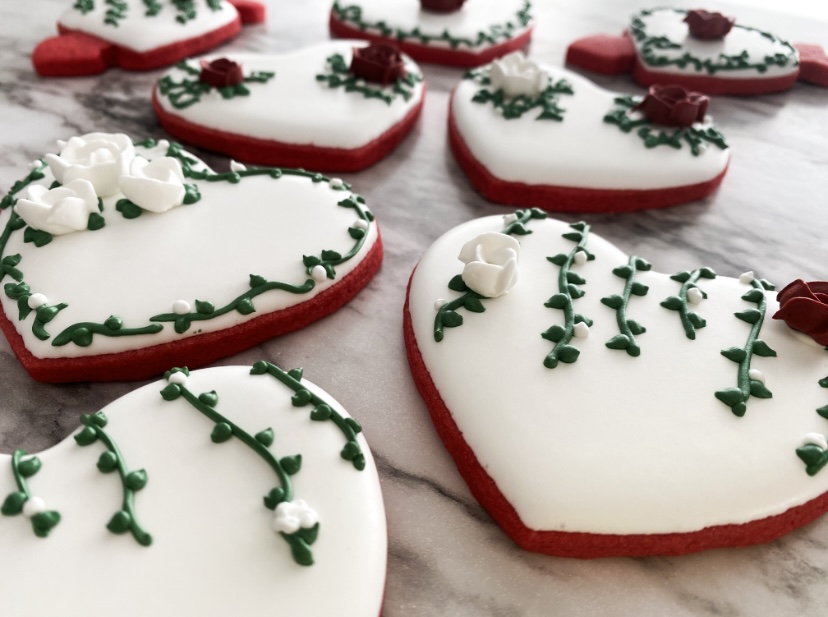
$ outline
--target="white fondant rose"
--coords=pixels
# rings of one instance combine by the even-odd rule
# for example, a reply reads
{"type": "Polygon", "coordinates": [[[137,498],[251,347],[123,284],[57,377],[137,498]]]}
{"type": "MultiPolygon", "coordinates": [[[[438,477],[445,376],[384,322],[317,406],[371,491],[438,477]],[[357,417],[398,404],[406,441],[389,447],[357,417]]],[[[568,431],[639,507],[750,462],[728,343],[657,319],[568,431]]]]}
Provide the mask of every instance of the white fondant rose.
{"type": "Polygon", "coordinates": [[[522,52],[515,51],[493,62],[490,68],[490,79],[493,90],[502,89],[507,96],[512,97],[523,95],[530,97],[537,96],[547,87],[549,78],[547,73],[540,68],[538,64],[526,58],[522,52]]]}
{"type": "Polygon", "coordinates": [[[517,283],[517,269],[520,246],[516,239],[509,235],[496,232],[488,232],[481,235],[463,246],[458,257],[466,265],[462,274],[462,279],[468,287],[482,296],[493,298],[504,294],[517,283]]]}
{"type": "Polygon", "coordinates": [[[26,198],[20,198],[16,203],[14,211],[31,227],[57,236],[86,229],[90,213],[98,212],[98,198],[92,185],[88,180],[77,179],[51,190],[44,186],[36,185],[29,187],[26,198]]]}
{"type": "Polygon", "coordinates": [[[292,501],[286,501],[279,504],[275,510],[275,517],[273,523],[274,530],[281,533],[290,534],[294,533],[301,528],[312,528],[319,521],[317,512],[308,506],[304,500],[299,499],[292,501]]]}
{"type": "Polygon", "coordinates": [[[59,142],[62,148],[59,155],[47,154],[45,160],[55,178],[63,185],[77,179],[83,179],[91,182],[99,196],[107,197],[118,192],[118,181],[121,175],[125,174],[134,156],[134,149],[131,139],[124,134],[91,133],[80,137],[72,137],[67,143],[59,142]]]}
{"type": "Polygon", "coordinates": [[[158,213],[165,212],[174,207],[182,204],[185,196],[184,177],[180,163],[177,159],[170,157],[163,157],[148,161],[141,157],[135,157],[130,166],[130,174],[122,176],[120,180],[120,189],[125,197],[143,209],[158,213]]]}

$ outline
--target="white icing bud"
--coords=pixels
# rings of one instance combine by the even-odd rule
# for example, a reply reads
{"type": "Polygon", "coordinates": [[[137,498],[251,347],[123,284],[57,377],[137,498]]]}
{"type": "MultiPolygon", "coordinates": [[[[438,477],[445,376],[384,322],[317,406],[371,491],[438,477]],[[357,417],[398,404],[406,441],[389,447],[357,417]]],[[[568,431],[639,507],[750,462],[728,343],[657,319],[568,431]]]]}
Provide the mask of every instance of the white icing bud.
{"type": "Polygon", "coordinates": [[[163,157],[148,161],[141,157],[135,157],[130,166],[130,174],[122,176],[119,182],[119,186],[125,197],[143,209],[157,213],[165,212],[174,207],[182,204],[186,193],[184,185],[184,177],[180,162],[172,157],[163,157]]]}
{"type": "Polygon", "coordinates": [[[343,187],[344,183],[342,179],[340,178],[331,178],[329,182],[330,187],[335,189],[339,189],[343,187]]]}
{"type": "Polygon", "coordinates": [[[440,298],[440,299],[435,300],[434,305],[435,310],[438,311],[447,303],[444,299],[440,298]]]}
{"type": "Polygon", "coordinates": [[[236,172],[243,171],[247,170],[247,166],[242,163],[236,161],[231,159],[229,167],[231,171],[236,172]]]}
{"type": "Polygon", "coordinates": [[[765,382],[765,376],[763,372],[757,369],[750,369],[748,375],[750,380],[758,381],[764,384],[765,382]]]}
{"type": "Polygon", "coordinates": [[[587,252],[580,250],[575,253],[573,259],[575,264],[580,266],[585,264],[588,259],[587,252]]]}
{"type": "Polygon", "coordinates": [[[703,299],[703,294],[701,290],[697,287],[693,287],[688,289],[687,296],[689,303],[696,305],[700,303],[703,299]]]}
{"type": "Polygon", "coordinates": [[[463,246],[458,257],[466,265],[462,273],[462,278],[465,284],[471,289],[482,296],[492,298],[500,296],[510,290],[517,283],[518,269],[518,261],[520,246],[516,239],[509,235],[496,232],[489,232],[480,235],[463,246]]]}
{"type": "Polygon", "coordinates": [[[286,501],[279,504],[274,511],[274,515],[273,526],[274,530],[281,533],[290,534],[294,533],[301,528],[312,528],[318,523],[319,519],[317,512],[308,506],[304,500],[298,499],[293,501],[286,501]]]}
{"type": "Polygon", "coordinates": [[[538,64],[530,60],[520,51],[514,51],[493,62],[490,68],[490,82],[493,90],[502,89],[508,98],[523,95],[531,98],[537,96],[546,88],[549,81],[549,76],[538,64]]]}
{"type": "Polygon", "coordinates": [[[353,227],[356,228],[366,230],[368,229],[368,222],[362,219],[358,219],[358,220],[354,222],[353,227]]]}
{"type": "Polygon", "coordinates": [[[39,160],[33,160],[29,165],[30,168],[32,169],[39,168],[41,164],[41,161],[39,160]]]}
{"type": "Polygon", "coordinates": [[[98,197],[92,184],[85,179],[77,179],[51,190],[41,185],[34,185],[29,187],[25,198],[19,199],[15,205],[15,211],[30,227],[47,232],[53,235],[62,235],[87,229],[89,214],[98,212],[98,197]]]}
{"type": "Polygon", "coordinates": [[[573,333],[576,338],[587,338],[589,334],[589,326],[584,322],[578,322],[573,327],[573,333]]]}
{"type": "Polygon", "coordinates": [[[23,506],[22,513],[28,518],[32,518],[41,513],[46,511],[46,506],[45,502],[41,497],[33,496],[27,499],[23,506]]]}
{"type": "Polygon", "coordinates": [[[191,311],[191,307],[190,303],[185,300],[178,300],[173,303],[172,308],[173,312],[178,315],[183,315],[188,313],[191,311]]]}
{"type": "Polygon", "coordinates": [[[168,383],[179,385],[183,385],[187,383],[188,377],[183,371],[178,371],[171,374],[168,379],[168,383]]]}
{"type": "Polygon", "coordinates": [[[814,432],[810,432],[804,436],[802,441],[803,445],[815,445],[819,447],[823,450],[828,451],[828,443],[824,435],[814,432]]]}
{"type": "Polygon", "coordinates": [[[315,265],[312,269],[310,274],[313,280],[317,282],[324,282],[327,278],[327,273],[325,269],[322,265],[315,265]]]}
{"type": "Polygon", "coordinates": [[[44,294],[40,293],[35,293],[30,296],[27,301],[29,308],[35,310],[41,306],[47,303],[47,298],[44,294]]]}
{"type": "Polygon", "coordinates": [[[503,216],[504,224],[508,225],[518,220],[517,214],[511,213],[503,216]]]}
{"type": "Polygon", "coordinates": [[[740,275],[739,282],[743,284],[751,284],[754,280],[754,275],[753,271],[749,271],[740,275]]]}
{"type": "Polygon", "coordinates": [[[66,185],[73,180],[82,179],[89,181],[93,186],[96,194],[102,197],[113,195],[118,192],[118,179],[126,173],[134,156],[134,149],[131,139],[124,134],[90,133],[79,137],[73,137],[67,142],[57,142],[61,150],[59,155],[47,154],[44,159],[54,176],[61,184],[66,185]]]}

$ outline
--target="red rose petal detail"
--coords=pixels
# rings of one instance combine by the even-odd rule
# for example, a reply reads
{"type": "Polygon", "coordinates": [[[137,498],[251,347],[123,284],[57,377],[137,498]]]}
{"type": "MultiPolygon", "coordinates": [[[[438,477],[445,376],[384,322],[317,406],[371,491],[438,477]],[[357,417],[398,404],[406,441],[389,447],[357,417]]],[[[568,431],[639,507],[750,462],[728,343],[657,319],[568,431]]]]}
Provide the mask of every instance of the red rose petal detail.
{"type": "Polygon", "coordinates": [[[773,319],[783,320],[790,327],[811,336],[816,342],[822,345],[828,345],[828,282],[813,282],[807,283],[799,279],[789,284],[777,294],[777,298],[780,303],[780,309],[773,315],[773,319]]]}
{"type": "Polygon", "coordinates": [[[221,58],[208,62],[202,61],[199,81],[216,88],[221,88],[233,86],[241,83],[244,79],[242,68],[240,64],[226,58],[221,58]]]}

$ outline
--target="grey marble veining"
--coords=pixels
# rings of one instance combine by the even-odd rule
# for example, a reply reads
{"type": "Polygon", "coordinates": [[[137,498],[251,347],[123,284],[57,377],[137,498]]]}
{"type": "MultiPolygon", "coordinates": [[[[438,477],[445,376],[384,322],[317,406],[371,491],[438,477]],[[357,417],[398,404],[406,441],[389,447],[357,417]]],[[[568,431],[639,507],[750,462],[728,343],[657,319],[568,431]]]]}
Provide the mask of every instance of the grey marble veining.
{"type": "MultiPolygon", "coordinates": [[[[381,226],[386,253],[382,271],[350,305],[320,322],[227,359],[220,364],[249,364],[263,357],[285,366],[303,366],[307,376],[330,392],[362,422],[379,467],[388,513],[390,548],[384,617],[511,617],[561,615],[673,616],[824,615],[828,610],[828,517],[770,544],[737,550],[717,550],[683,557],[584,561],[534,555],[517,548],[474,501],[434,430],[409,376],[401,335],[403,299],[408,276],[425,248],[447,229],[475,217],[509,211],[483,199],[471,190],[449,151],[446,140],[446,112],[449,94],[461,71],[425,65],[428,94],[423,116],[410,137],[388,158],[366,172],[344,175],[368,200],[381,226]]],[[[648,258],[659,270],[674,271],[698,263],[731,277],[749,269],[776,282],[828,278],[828,224],[828,91],[800,84],[790,92],[750,99],[717,97],[709,109],[732,145],[733,161],[720,190],[707,200],[660,211],[589,216],[593,229],[625,250],[648,258]]],[[[71,1],[0,2],[0,191],[5,192],[34,159],[55,148],[55,140],[95,130],[163,137],[148,100],[159,71],[137,74],[113,70],[94,78],[40,79],[31,70],[29,54],[37,42],[53,33],[55,17],[71,1]]],[[[34,383],[20,367],[4,339],[0,341],[0,452],[23,446],[33,452],[62,440],[76,428],[78,414],[95,410],[140,385],[132,383],[51,385],[34,383]]],[[[595,32],[620,33],[628,14],[640,4],[629,0],[560,0],[556,3],[537,1],[539,20],[531,55],[560,65],[567,41],[595,32]]],[[[268,24],[247,28],[225,51],[279,52],[327,39],[328,0],[270,1],[268,24]]],[[[795,40],[828,45],[828,23],[718,3],[716,7],[795,40]]],[[[597,78],[600,85],[621,91],[642,92],[628,78],[597,78]]],[[[204,155],[220,169],[228,164],[222,157],[204,155]]],[[[564,213],[559,216],[571,221],[581,217],[564,213]]]]}

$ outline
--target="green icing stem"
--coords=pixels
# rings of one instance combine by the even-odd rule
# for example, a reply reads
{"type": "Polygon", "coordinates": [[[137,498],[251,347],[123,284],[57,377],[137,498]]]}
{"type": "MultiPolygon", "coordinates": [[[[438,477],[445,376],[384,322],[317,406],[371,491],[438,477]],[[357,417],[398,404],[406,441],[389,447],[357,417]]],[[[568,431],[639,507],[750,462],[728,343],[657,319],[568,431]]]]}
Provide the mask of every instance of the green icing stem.
{"type": "Polygon", "coordinates": [[[27,176],[13,184],[8,194],[4,196],[0,202],[0,210],[3,210],[13,205],[15,201],[14,195],[33,182],[45,178],[44,169],[48,166],[42,160],[38,160],[37,164],[27,176]]]}
{"type": "Polygon", "coordinates": [[[649,289],[646,285],[635,281],[636,271],[647,271],[651,269],[651,265],[644,260],[635,256],[630,256],[628,264],[614,269],[613,274],[626,280],[622,295],[614,294],[601,299],[602,303],[616,311],[616,319],[620,333],[609,340],[606,344],[609,349],[625,350],[629,356],[638,357],[641,351],[635,340],[635,335],[645,333],[646,329],[635,321],[627,319],[626,311],[632,295],[641,296],[646,295],[649,289]]]}
{"type": "MultiPolygon", "coordinates": [[[[818,445],[814,444],[806,444],[796,449],[796,454],[805,463],[807,475],[814,476],[828,463],[828,452],[818,445]]],[[[828,420],[828,405],[825,405],[815,410],[822,417],[828,420]]],[[[819,380],[818,383],[821,388],[828,388],[828,376],[819,380]]]]}
{"type": "Polygon", "coordinates": [[[373,86],[365,82],[349,72],[349,68],[341,54],[335,54],[327,58],[331,72],[327,74],[316,74],[316,81],[326,82],[330,88],[343,87],[346,92],[355,92],[360,93],[366,98],[375,98],[383,101],[389,105],[399,96],[405,101],[410,100],[413,95],[416,84],[423,81],[423,77],[408,70],[403,77],[394,81],[393,85],[382,87],[373,86]]]}
{"type": "Polygon", "coordinates": [[[130,531],[135,540],[141,545],[147,547],[152,544],[152,536],[144,530],[138,521],[135,509],[135,493],[145,487],[147,480],[147,476],[144,470],[129,472],[126,466],[123,455],[115,442],[104,429],[108,421],[102,411],[95,414],[83,414],[80,421],[84,427],[75,437],[75,441],[81,446],[87,446],[99,440],[106,448],[106,452],[99,458],[98,469],[103,473],[109,473],[117,470],[122,486],[122,500],[121,509],[110,520],[107,527],[112,533],[120,534],[130,531]]]}
{"type": "MultiPolygon", "coordinates": [[[[691,288],[698,288],[697,282],[700,278],[715,279],[716,275],[712,269],[705,267],[689,272],[681,272],[674,274],[670,278],[682,283],[678,296],[670,296],[660,303],[662,307],[679,312],[682,325],[688,339],[694,340],[696,336],[696,330],[706,326],[706,321],[699,315],[689,309],[688,292],[691,288]]],[[[707,298],[707,294],[700,289],[703,298],[707,298]]]]}
{"type": "MultiPolygon", "coordinates": [[[[560,94],[575,94],[572,85],[562,78],[556,82],[552,82],[542,91],[533,97],[522,95],[508,97],[502,89],[492,90],[485,88],[478,90],[473,97],[471,101],[484,104],[491,102],[494,107],[502,112],[502,117],[507,120],[519,118],[525,113],[540,106],[542,112],[534,119],[539,120],[550,119],[562,122],[565,110],[558,105],[560,94]]],[[[483,86],[491,86],[490,73],[490,68],[486,67],[468,71],[464,76],[465,79],[471,79],[483,86]]]]}
{"type": "Polygon", "coordinates": [[[241,96],[248,96],[251,92],[243,83],[266,83],[276,75],[272,72],[255,71],[244,78],[242,83],[231,86],[216,88],[199,80],[201,68],[191,65],[189,61],[183,61],[176,64],[175,67],[193,77],[193,79],[184,78],[176,83],[170,75],[164,76],[158,83],[158,91],[160,95],[167,97],[173,107],[177,109],[183,109],[200,102],[202,95],[212,90],[217,90],[225,100],[241,96]]]}
{"type": "MultiPolygon", "coordinates": [[[[21,458],[27,454],[24,449],[16,449],[13,453],[11,459],[12,473],[18,490],[9,494],[0,507],[0,513],[6,516],[13,516],[22,513],[25,505],[32,497],[28,484],[27,479],[37,474],[43,464],[37,456],[32,456],[25,460],[21,458]]],[[[38,513],[31,517],[32,528],[35,535],[41,538],[47,537],[52,529],[60,522],[61,516],[56,510],[46,510],[38,513]]]]}

